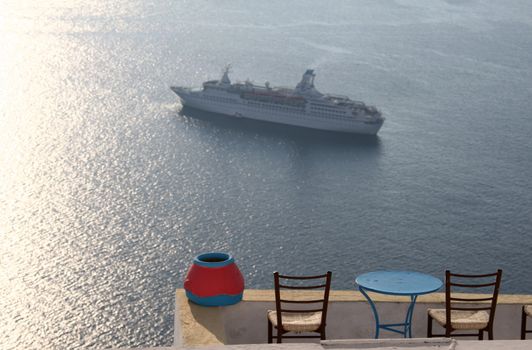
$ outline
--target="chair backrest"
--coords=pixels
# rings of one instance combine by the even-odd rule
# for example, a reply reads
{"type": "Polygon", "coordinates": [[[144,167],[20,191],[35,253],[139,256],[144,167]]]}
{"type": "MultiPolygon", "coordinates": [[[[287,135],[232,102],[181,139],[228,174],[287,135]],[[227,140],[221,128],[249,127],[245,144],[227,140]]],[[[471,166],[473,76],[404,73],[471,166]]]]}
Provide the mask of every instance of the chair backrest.
{"type": "Polygon", "coordinates": [[[277,316],[277,324],[282,330],[282,313],[305,313],[322,312],[321,323],[321,327],[325,327],[330,288],[331,282],[332,272],[328,271],[326,274],[313,276],[293,276],[281,275],[277,272],[274,272],[275,295],[277,316]],[[299,300],[282,298],[281,293],[282,288],[283,289],[295,291],[300,290],[323,290],[323,297],[316,299],[311,299],[299,300]],[[296,308],[285,307],[284,304],[299,304],[300,306],[296,308]],[[309,307],[311,308],[303,308],[300,304],[316,304],[309,307]],[[302,285],[301,282],[308,282],[313,284],[306,284],[302,285]],[[292,285],[291,283],[286,281],[292,281],[292,285]],[[294,284],[298,282],[301,284],[294,284]]]}
{"type": "Polygon", "coordinates": [[[502,273],[500,268],[496,273],[475,275],[454,274],[447,270],[446,273],[446,314],[447,326],[450,327],[451,323],[451,310],[468,310],[472,311],[489,310],[489,325],[492,325],[495,312],[502,273]],[[487,297],[475,297],[467,298],[462,296],[458,297],[454,296],[452,292],[453,287],[457,287],[461,289],[474,289],[477,291],[481,288],[487,288],[492,290],[491,296],[487,297]],[[477,303],[475,306],[465,305],[469,303],[477,303]]]}

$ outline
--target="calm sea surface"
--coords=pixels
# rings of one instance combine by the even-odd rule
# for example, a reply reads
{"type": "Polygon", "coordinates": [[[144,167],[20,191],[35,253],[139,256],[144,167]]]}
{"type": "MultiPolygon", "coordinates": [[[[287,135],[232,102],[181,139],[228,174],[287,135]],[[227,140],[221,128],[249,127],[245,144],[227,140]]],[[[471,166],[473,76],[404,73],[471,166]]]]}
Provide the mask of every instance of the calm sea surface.
{"type": "Polygon", "coordinates": [[[308,273],[332,270],[334,289],[352,289],[355,275],[377,269],[413,269],[442,277],[445,269],[473,272],[503,268],[503,293],[532,293],[530,254],[532,247],[532,3],[528,1],[289,1],[174,1],[2,0],[0,10],[0,349],[59,349],[172,344],[175,294],[194,255],[216,249],[233,253],[250,288],[271,288],[273,271],[308,273]],[[233,78],[293,87],[307,67],[317,70],[316,86],[323,92],[344,94],[380,107],[387,119],[377,138],[312,132],[183,111],[169,85],[200,85],[204,80],[217,78],[226,63],[233,63],[233,78]]]}

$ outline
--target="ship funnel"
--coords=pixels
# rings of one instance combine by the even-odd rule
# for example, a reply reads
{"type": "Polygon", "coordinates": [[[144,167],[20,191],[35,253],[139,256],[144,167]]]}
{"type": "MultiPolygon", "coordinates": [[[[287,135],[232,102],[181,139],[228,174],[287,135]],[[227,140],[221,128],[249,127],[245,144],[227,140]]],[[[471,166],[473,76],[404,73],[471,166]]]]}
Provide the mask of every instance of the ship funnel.
{"type": "Polygon", "coordinates": [[[307,69],[305,73],[303,75],[301,81],[297,84],[296,89],[301,92],[302,92],[313,89],[314,87],[314,81],[315,75],[313,70],[311,69],[307,69]]]}

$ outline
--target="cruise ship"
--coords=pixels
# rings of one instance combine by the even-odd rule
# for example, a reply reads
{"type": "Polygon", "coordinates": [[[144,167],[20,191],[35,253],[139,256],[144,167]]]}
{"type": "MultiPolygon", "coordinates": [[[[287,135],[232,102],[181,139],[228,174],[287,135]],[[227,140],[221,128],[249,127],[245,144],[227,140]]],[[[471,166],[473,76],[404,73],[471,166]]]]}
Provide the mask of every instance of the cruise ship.
{"type": "Polygon", "coordinates": [[[322,130],[374,135],[378,132],[384,121],[380,111],[374,106],[369,106],[362,102],[352,100],[345,96],[321,93],[314,86],[315,72],[309,69],[304,73],[301,80],[295,88],[271,87],[267,81],[264,86],[254,84],[250,81],[232,83],[229,77],[229,67],[225,67],[221,80],[213,80],[204,82],[202,88],[176,87],[170,87],[180,98],[182,105],[210,112],[218,113],[239,118],[245,118],[322,130]]]}

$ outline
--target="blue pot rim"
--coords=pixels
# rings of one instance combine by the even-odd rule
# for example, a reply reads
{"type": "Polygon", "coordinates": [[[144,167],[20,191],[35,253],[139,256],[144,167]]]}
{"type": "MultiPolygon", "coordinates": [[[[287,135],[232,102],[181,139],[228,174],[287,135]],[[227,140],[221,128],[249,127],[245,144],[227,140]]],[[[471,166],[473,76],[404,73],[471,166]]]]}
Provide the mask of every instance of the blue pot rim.
{"type": "Polygon", "coordinates": [[[207,253],[201,254],[194,258],[194,264],[204,267],[223,267],[234,263],[234,258],[230,254],[222,252],[211,252],[207,253]],[[219,259],[222,261],[211,262],[213,261],[204,261],[209,259],[219,259]]]}

